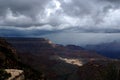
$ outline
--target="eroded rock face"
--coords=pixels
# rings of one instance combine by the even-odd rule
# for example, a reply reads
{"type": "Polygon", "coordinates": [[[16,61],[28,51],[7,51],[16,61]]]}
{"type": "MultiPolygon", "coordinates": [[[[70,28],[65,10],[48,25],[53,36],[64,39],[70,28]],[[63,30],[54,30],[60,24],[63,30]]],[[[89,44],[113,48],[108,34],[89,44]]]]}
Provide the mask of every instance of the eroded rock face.
{"type": "MultiPolygon", "coordinates": [[[[13,38],[15,39],[10,39],[9,42],[18,50],[19,54],[21,57],[23,62],[24,62],[27,64],[31,65],[31,67],[33,67],[38,70],[40,70],[44,72],[40,78],[29,78],[28,80],[47,80],[89,80],[111,80],[111,79],[104,79],[104,76],[101,76],[101,72],[103,74],[107,72],[111,70],[111,67],[108,71],[109,67],[109,65],[107,68],[108,59],[107,61],[106,57],[101,56],[94,52],[88,51],[78,46],[71,45],[65,46],[57,44],[54,44],[50,41],[49,40],[40,38],[41,39],[27,38],[13,38]],[[98,64],[95,63],[97,62],[98,64]],[[104,62],[106,63],[103,63],[104,62]],[[86,64],[83,64],[84,63],[86,64]],[[98,77],[99,76],[101,77],[98,77]]],[[[108,73],[109,74],[105,74],[105,77],[110,74],[108,73]]],[[[25,73],[28,75],[29,72],[25,73]]],[[[32,74],[29,77],[34,75],[32,74]]],[[[112,80],[115,80],[113,78],[112,80]]]]}
{"type": "MultiPolygon", "coordinates": [[[[26,56],[24,57],[29,57],[30,59],[30,55],[33,56],[32,58],[33,59],[33,57],[36,57],[35,59],[40,61],[41,60],[45,63],[44,61],[48,59],[52,56],[56,56],[55,55],[62,57],[69,58],[74,58],[79,59],[83,61],[87,60],[88,61],[92,59],[106,59],[106,58],[102,56],[97,54],[96,52],[88,51],[83,48],[79,46],[74,45],[70,45],[64,46],[65,45],[55,44],[50,41],[50,40],[42,38],[7,38],[8,41],[17,49],[18,53],[21,53],[19,54],[23,57],[26,56]]],[[[33,61],[35,60],[31,60],[33,61]]]]}
{"type": "Polygon", "coordinates": [[[111,60],[109,61],[101,61],[103,62],[99,61],[101,62],[95,61],[93,61],[88,63],[84,65],[78,69],[77,73],[79,76],[79,80],[120,80],[120,67],[119,69],[120,65],[119,66],[120,62],[120,61],[114,61],[116,60],[112,61],[111,60]]]}
{"type": "Polygon", "coordinates": [[[7,43],[5,39],[1,38],[0,39],[0,68],[17,68],[18,67],[17,60],[18,62],[18,58],[16,54],[16,50],[8,43],[7,43]]]}
{"type": "Polygon", "coordinates": [[[6,72],[11,74],[11,77],[6,80],[25,80],[24,74],[23,70],[13,69],[5,69],[6,72]]]}
{"type": "Polygon", "coordinates": [[[19,69],[23,70],[25,75],[25,79],[30,80],[36,80],[40,79],[40,77],[41,73],[28,66],[28,65],[23,63],[19,57],[18,59],[18,56],[16,52],[16,49],[11,46],[12,45],[8,43],[5,39],[1,38],[0,39],[0,69],[4,69],[2,70],[7,69],[19,69]]]}
{"type": "Polygon", "coordinates": [[[87,51],[79,46],[71,45],[66,46],[58,44],[55,44],[50,41],[50,40],[42,38],[7,38],[7,39],[17,50],[22,59],[25,64],[29,64],[32,68],[33,67],[38,70],[42,70],[44,72],[48,79],[53,80],[65,80],[66,78],[70,78],[72,80],[74,77],[74,74],[76,77],[75,80],[79,80],[80,79],[76,79],[78,77],[76,72],[78,68],[79,67],[83,65],[83,64],[87,62],[92,58],[92,59],[99,58],[103,58],[105,57],[101,56],[94,52],[91,52],[87,51]],[[72,76],[73,78],[71,78],[72,76]]]}

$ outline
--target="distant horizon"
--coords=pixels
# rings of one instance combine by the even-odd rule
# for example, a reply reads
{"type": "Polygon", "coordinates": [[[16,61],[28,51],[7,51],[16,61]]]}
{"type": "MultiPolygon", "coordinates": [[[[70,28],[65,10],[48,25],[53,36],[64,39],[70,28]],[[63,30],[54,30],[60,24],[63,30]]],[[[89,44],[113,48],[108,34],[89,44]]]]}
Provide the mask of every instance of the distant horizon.
{"type": "Polygon", "coordinates": [[[120,34],[118,33],[59,33],[53,34],[55,33],[51,34],[48,34],[40,36],[0,36],[0,37],[4,37],[8,38],[6,37],[11,38],[45,38],[51,40],[53,43],[58,44],[66,45],[70,44],[82,46],[89,45],[91,45],[103,43],[107,43],[115,41],[120,41],[120,38],[117,36],[120,36],[120,34]]]}

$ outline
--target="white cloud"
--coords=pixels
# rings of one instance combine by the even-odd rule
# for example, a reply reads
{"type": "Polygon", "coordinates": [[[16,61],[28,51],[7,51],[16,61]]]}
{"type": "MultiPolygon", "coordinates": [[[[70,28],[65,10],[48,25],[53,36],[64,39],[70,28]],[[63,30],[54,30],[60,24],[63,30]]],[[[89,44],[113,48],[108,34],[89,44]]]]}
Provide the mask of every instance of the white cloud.
{"type": "Polygon", "coordinates": [[[120,9],[117,9],[113,10],[115,9],[110,9],[109,11],[103,19],[103,24],[101,26],[108,28],[113,28],[120,29],[119,23],[120,25],[119,21],[120,23],[120,9]]]}
{"type": "MultiPolygon", "coordinates": [[[[19,13],[14,14],[11,10],[11,9],[8,8],[5,16],[4,15],[4,19],[3,16],[0,21],[0,25],[4,25],[7,26],[5,25],[12,26],[21,25],[32,24],[33,22],[33,20],[29,17],[19,13]]],[[[27,25],[26,27],[28,27],[27,25]]]]}
{"type": "Polygon", "coordinates": [[[5,19],[6,22],[12,22],[10,23],[14,22],[12,23],[18,23],[22,24],[25,23],[29,23],[30,22],[31,24],[32,20],[32,19],[24,15],[17,13],[18,14],[13,14],[13,12],[9,9],[8,9],[5,19]]]}

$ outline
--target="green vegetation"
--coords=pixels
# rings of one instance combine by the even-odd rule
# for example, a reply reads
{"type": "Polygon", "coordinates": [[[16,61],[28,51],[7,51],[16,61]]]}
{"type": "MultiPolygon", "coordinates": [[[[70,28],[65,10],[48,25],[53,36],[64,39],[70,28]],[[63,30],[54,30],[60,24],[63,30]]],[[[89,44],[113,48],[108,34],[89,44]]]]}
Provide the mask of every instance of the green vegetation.
{"type": "Polygon", "coordinates": [[[0,80],[5,80],[9,78],[10,76],[11,78],[11,74],[7,73],[4,69],[0,69],[0,80]]]}

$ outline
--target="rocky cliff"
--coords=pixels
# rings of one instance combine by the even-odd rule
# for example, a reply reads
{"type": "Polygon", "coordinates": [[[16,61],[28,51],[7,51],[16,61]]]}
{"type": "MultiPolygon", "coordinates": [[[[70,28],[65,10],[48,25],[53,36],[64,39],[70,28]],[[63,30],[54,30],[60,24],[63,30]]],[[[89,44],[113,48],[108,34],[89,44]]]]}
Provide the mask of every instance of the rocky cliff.
{"type": "Polygon", "coordinates": [[[8,43],[5,39],[1,38],[0,39],[0,69],[19,69],[24,71],[25,79],[31,80],[35,80],[38,79],[36,80],[40,79],[41,75],[40,77],[41,73],[35,70],[26,64],[23,63],[19,57],[16,52],[16,49],[11,46],[12,45],[8,43]]]}
{"type": "MultiPolygon", "coordinates": [[[[80,47],[80,46],[71,45],[65,46],[59,44],[55,44],[48,40],[49,39],[37,38],[7,38],[8,41],[16,48],[18,55],[20,58],[16,57],[17,55],[12,55],[16,58],[13,58],[20,63],[17,65],[21,66],[19,67],[24,70],[26,79],[29,80],[119,80],[120,78],[120,63],[118,59],[118,61],[109,59],[100,55],[99,56],[96,52],[85,50],[85,49],[80,47]],[[26,66],[26,64],[30,66],[36,70],[32,69],[28,66],[26,66]],[[34,70],[42,72],[42,74],[39,74],[39,72],[37,72],[34,70]],[[40,77],[37,76],[39,75],[40,77]]],[[[1,51],[3,55],[7,53],[6,51],[9,50],[7,51],[11,50],[9,49],[6,50],[6,46],[4,51],[4,47],[1,51]]],[[[5,41],[3,40],[0,41],[4,41],[0,44],[5,45],[7,44],[2,43],[5,41]]],[[[8,56],[8,60],[10,57],[11,56],[8,56]]],[[[1,59],[5,60],[4,58],[1,59]]],[[[13,50],[14,52],[16,51],[14,50],[13,50]]]]}
{"type": "Polygon", "coordinates": [[[77,75],[76,80],[77,80],[77,77],[78,77],[76,72],[78,68],[79,67],[88,62],[91,60],[101,60],[106,59],[106,58],[102,56],[97,54],[96,52],[88,51],[79,46],[74,45],[70,45],[64,46],[59,44],[55,44],[50,41],[50,40],[42,38],[7,38],[8,42],[12,44],[17,50],[19,54],[19,55],[22,59],[22,60],[25,64],[29,64],[30,66],[35,68],[36,70],[41,71],[45,73],[46,77],[52,80],[56,80],[58,79],[65,80],[63,79],[70,77],[68,76],[73,77],[73,75],[77,75]]]}

